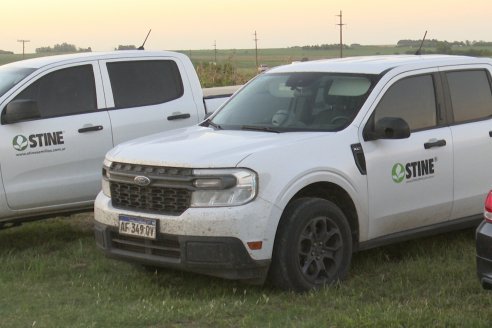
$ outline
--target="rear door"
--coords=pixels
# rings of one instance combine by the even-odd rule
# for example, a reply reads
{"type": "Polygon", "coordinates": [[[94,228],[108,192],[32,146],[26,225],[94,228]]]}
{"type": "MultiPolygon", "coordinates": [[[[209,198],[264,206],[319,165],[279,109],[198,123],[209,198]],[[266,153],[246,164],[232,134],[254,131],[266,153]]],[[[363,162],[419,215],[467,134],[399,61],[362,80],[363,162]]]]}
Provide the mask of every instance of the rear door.
{"type": "Polygon", "coordinates": [[[453,123],[451,129],[453,141],[454,161],[454,204],[451,219],[463,218],[481,214],[483,210],[483,202],[487,192],[492,185],[492,98],[491,77],[488,64],[483,66],[449,67],[440,69],[445,86],[448,105],[453,123]]]}
{"type": "Polygon", "coordinates": [[[105,154],[112,146],[111,127],[107,111],[98,109],[105,107],[101,81],[97,78],[100,74],[97,62],[84,62],[84,63],[61,66],[43,72],[37,76],[25,87],[11,97],[5,103],[15,100],[35,100],[42,116],[38,119],[2,125],[0,131],[1,169],[9,207],[18,210],[55,205],[79,204],[91,204],[100,189],[100,173],[102,160],[105,154]]]}
{"type": "Polygon", "coordinates": [[[141,58],[111,60],[101,61],[100,65],[103,77],[106,99],[112,124],[113,138],[115,145],[127,140],[146,135],[192,125],[198,123],[198,110],[191,91],[184,67],[177,59],[158,57],[141,58]]]}
{"type": "Polygon", "coordinates": [[[367,170],[370,226],[368,238],[372,238],[430,225],[447,220],[451,212],[453,196],[453,164],[452,141],[450,128],[446,126],[440,109],[442,100],[439,75],[431,71],[422,71],[403,74],[395,78],[387,84],[375,106],[374,111],[366,125],[385,117],[402,117],[410,126],[411,134],[409,138],[392,140],[388,139],[367,141],[362,142],[366,160],[367,170]]]}

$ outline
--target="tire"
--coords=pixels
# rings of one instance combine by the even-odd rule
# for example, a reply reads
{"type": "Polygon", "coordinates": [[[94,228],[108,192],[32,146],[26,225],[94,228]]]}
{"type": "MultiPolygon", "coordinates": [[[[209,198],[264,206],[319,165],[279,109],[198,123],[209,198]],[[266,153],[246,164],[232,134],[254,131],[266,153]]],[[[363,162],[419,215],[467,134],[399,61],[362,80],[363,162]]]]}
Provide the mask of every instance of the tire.
{"type": "Polygon", "coordinates": [[[300,198],[290,203],[286,208],[280,221],[275,240],[269,277],[270,281],[273,285],[282,289],[302,292],[328,285],[344,279],[347,275],[352,255],[352,237],[350,227],[344,214],[335,204],[327,200],[316,198],[300,198]]]}

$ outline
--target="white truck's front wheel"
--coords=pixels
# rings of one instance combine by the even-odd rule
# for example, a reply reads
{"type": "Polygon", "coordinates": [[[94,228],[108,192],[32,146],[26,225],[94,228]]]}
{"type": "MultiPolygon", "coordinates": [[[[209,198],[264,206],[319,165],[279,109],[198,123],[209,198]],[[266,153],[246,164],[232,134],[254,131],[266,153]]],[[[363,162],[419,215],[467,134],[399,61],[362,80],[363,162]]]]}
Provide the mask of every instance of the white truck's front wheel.
{"type": "Polygon", "coordinates": [[[290,203],[283,214],[276,236],[270,273],[270,279],[273,284],[283,289],[302,291],[318,288],[326,284],[330,284],[344,278],[347,274],[351,260],[352,252],[352,241],[350,227],[344,214],[335,204],[328,200],[316,198],[300,198],[290,203]]]}

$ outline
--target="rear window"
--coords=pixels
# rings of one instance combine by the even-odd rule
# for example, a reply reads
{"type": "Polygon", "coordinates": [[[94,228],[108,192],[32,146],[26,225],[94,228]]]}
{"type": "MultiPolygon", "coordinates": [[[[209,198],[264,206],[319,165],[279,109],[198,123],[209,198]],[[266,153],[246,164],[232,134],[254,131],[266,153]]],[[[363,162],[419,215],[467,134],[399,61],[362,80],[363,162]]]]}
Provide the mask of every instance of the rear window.
{"type": "Polygon", "coordinates": [[[446,75],[450,91],[454,118],[455,122],[461,122],[472,121],[492,117],[492,93],[488,76],[485,70],[471,70],[469,71],[463,71],[447,72],[446,75]]]}
{"type": "Polygon", "coordinates": [[[149,60],[147,61],[128,61],[107,63],[107,66],[112,88],[115,105],[118,108],[124,108],[154,105],[171,101],[175,99],[180,98],[183,94],[183,85],[179,70],[175,62],[171,60],[149,60]]]}

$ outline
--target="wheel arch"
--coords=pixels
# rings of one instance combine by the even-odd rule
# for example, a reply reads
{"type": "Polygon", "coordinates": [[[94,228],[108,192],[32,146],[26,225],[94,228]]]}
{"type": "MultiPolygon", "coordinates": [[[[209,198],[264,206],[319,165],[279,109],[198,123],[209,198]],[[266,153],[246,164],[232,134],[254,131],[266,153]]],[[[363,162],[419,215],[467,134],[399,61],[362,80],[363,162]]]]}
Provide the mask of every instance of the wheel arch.
{"type": "MultiPolygon", "coordinates": [[[[290,203],[300,198],[318,198],[328,200],[337,205],[346,217],[348,221],[352,235],[353,251],[357,250],[360,238],[360,232],[359,217],[355,203],[349,193],[342,187],[336,183],[324,181],[311,183],[301,188],[289,199],[283,210],[284,213],[290,203]]],[[[278,224],[282,224],[283,214],[278,224]]]]}

